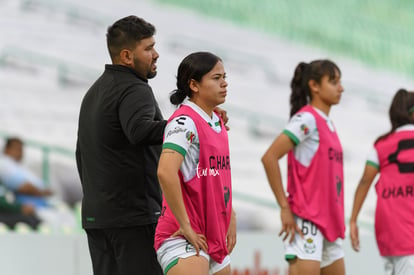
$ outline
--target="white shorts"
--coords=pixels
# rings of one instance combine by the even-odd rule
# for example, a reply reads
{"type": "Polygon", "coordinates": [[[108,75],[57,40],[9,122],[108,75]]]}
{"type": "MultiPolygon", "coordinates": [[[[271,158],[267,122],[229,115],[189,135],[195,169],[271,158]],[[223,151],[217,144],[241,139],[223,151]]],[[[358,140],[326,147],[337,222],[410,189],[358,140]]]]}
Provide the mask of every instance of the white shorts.
{"type": "Polygon", "coordinates": [[[384,266],[386,275],[410,275],[414,274],[414,255],[408,255],[406,256],[389,256],[383,257],[385,261],[384,266]]]}
{"type": "MultiPolygon", "coordinates": [[[[167,274],[168,270],[178,263],[179,258],[187,258],[196,255],[196,251],[194,247],[186,240],[182,238],[177,237],[165,240],[158,250],[157,253],[157,258],[163,270],[164,274],[167,274]]],[[[214,261],[208,254],[201,250],[200,251],[199,255],[205,257],[209,263],[210,274],[213,274],[223,269],[230,264],[230,259],[229,255],[226,256],[221,264],[214,261]]]]}
{"type": "Polygon", "coordinates": [[[326,240],[315,224],[307,220],[303,220],[302,218],[295,216],[296,223],[301,230],[304,236],[303,240],[298,234],[295,234],[294,240],[291,244],[288,239],[284,241],[285,250],[285,259],[289,260],[297,258],[304,260],[312,260],[321,262],[321,268],[328,266],[337,260],[344,257],[343,243],[343,239],[338,238],[333,243],[326,240]]]}

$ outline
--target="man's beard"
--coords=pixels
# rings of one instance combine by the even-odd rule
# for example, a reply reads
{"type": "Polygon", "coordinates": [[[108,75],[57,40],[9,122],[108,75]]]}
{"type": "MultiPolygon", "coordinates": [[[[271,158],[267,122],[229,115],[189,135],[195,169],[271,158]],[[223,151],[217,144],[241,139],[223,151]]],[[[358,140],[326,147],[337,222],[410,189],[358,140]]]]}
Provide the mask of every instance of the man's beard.
{"type": "Polygon", "coordinates": [[[147,79],[151,79],[155,77],[157,75],[157,71],[149,71],[147,74],[147,79]]]}
{"type": "Polygon", "coordinates": [[[150,69],[147,70],[149,71],[143,72],[141,67],[139,67],[140,62],[136,57],[134,60],[134,64],[135,64],[134,68],[137,73],[141,75],[141,77],[145,77],[147,79],[151,79],[155,77],[157,73],[157,71],[153,71],[151,70],[153,63],[151,65],[150,69]],[[142,76],[141,74],[142,72],[142,76]]]}

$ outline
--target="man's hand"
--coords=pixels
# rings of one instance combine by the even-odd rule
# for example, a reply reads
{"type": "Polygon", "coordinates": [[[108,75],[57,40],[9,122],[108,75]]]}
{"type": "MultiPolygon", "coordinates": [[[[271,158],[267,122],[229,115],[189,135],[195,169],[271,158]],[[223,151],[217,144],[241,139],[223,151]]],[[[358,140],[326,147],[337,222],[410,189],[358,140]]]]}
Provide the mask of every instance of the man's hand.
{"type": "Polygon", "coordinates": [[[218,107],[217,106],[214,110],[220,115],[224,123],[225,127],[227,131],[231,129],[227,126],[227,124],[229,120],[229,119],[227,115],[227,111],[224,110],[218,107]]]}

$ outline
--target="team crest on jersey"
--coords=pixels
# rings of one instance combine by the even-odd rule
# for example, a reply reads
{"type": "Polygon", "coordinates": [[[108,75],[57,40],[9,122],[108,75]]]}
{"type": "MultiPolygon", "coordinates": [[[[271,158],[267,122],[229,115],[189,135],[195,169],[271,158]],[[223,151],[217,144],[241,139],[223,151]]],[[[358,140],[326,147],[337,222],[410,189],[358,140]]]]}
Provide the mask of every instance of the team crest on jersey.
{"type": "Polygon", "coordinates": [[[309,133],[309,129],[307,125],[306,124],[302,124],[300,127],[301,131],[306,135],[309,133]]]}
{"type": "Polygon", "coordinates": [[[342,181],[339,176],[336,176],[337,183],[336,184],[337,191],[337,195],[340,196],[342,188],[342,181]]]}
{"type": "Polygon", "coordinates": [[[186,137],[189,143],[192,143],[195,136],[195,134],[193,132],[189,131],[186,133],[186,137]]]}
{"type": "Polygon", "coordinates": [[[306,253],[311,254],[315,253],[316,249],[316,246],[312,238],[308,238],[308,240],[307,238],[304,245],[304,249],[306,253]]]}

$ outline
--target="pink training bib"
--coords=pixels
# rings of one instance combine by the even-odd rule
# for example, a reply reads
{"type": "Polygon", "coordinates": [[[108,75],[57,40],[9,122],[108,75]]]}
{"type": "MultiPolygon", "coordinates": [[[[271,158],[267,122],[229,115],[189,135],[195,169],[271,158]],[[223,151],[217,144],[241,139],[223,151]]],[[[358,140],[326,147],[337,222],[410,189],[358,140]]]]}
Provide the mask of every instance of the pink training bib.
{"type": "Polygon", "coordinates": [[[331,242],[335,240],[339,237],[344,239],[345,231],[344,211],[343,174],[343,153],[341,144],[336,133],[330,130],[325,119],[315,111],[312,106],[308,105],[299,110],[299,112],[309,112],[314,116],[319,134],[319,146],[309,166],[306,167],[296,160],[292,149],[288,154],[288,185],[287,190],[289,194],[288,200],[293,213],[302,218],[313,222],[318,228],[326,239],[331,242]]]}
{"type": "MultiPolygon", "coordinates": [[[[196,174],[191,180],[184,182],[180,171],[181,186],[185,205],[193,229],[198,233],[204,234],[207,238],[208,250],[208,255],[220,264],[228,253],[226,242],[226,237],[231,217],[232,203],[231,170],[229,153],[228,136],[222,121],[222,131],[218,133],[214,131],[202,117],[189,106],[183,105],[175,111],[170,120],[183,115],[189,116],[194,122],[196,126],[200,145],[200,151],[196,174]]],[[[163,212],[159,219],[156,230],[154,246],[156,250],[160,247],[163,242],[179,229],[179,225],[167,203],[163,197],[163,212]]]]}
{"type": "Polygon", "coordinates": [[[414,212],[414,130],[394,132],[384,139],[377,142],[375,145],[379,160],[379,168],[380,176],[378,181],[375,186],[377,195],[377,203],[375,219],[375,228],[377,243],[381,256],[393,256],[414,255],[414,222],[412,217],[414,212]]]}

